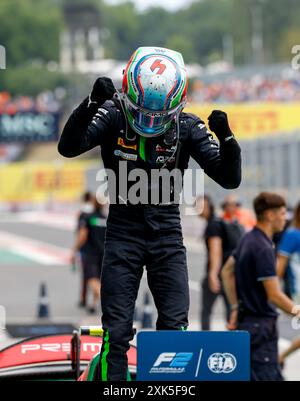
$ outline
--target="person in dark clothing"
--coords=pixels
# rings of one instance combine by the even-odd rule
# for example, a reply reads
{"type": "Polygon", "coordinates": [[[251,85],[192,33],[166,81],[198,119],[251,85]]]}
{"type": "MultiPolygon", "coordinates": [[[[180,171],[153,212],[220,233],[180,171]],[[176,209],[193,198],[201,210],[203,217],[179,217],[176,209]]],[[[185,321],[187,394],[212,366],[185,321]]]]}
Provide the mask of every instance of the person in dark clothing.
{"type": "Polygon", "coordinates": [[[106,226],[106,217],[103,211],[103,206],[99,204],[95,197],[93,203],[94,205],[94,210],[89,213],[82,213],[78,225],[78,234],[74,249],[74,254],[80,250],[83,270],[83,280],[86,284],[88,289],[90,289],[93,295],[93,300],[92,305],[87,308],[90,313],[95,313],[97,309],[100,298],[101,275],[102,271],[102,264],[104,251],[104,247],[106,226]]]}
{"type": "Polygon", "coordinates": [[[207,254],[206,273],[202,282],[202,295],[201,318],[201,326],[202,330],[210,330],[210,319],[213,307],[219,295],[221,295],[223,299],[226,313],[225,316],[227,321],[229,317],[230,309],[222,286],[220,277],[221,269],[227,259],[235,248],[236,244],[229,243],[227,236],[227,231],[225,225],[227,223],[215,215],[215,209],[212,200],[209,196],[205,195],[202,197],[197,198],[197,203],[202,204],[199,210],[202,212],[198,215],[208,221],[203,236],[205,243],[207,254]]]}
{"type": "Polygon", "coordinates": [[[300,204],[298,204],[293,214],[292,208],[288,208],[287,221],[283,231],[274,236],[273,241],[274,242],[277,255],[277,274],[282,281],[285,294],[290,298],[295,298],[297,291],[297,278],[296,271],[298,270],[297,265],[299,265],[300,255],[300,204]]]}
{"type": "MultiPolygon", "coordinates": [[[[78,217],[78,221],[76,229],[76,238],[77,240],[78,232],[80,227],[80,223],[83,218],[87,213],[91,213],[94,208],[94,204],[93,195],[90,191],[86,191],[82,197],[82,202],[80,210],[78,217]]],[[[79,251],[80,257],[80,262],[79,262],[81,270],[80,296],[79,307],[86,307],[87,284],[85,278],[81,255],[81,251],[84,251],[84,244],[79,251]]],[[[75,271],[77,262],[76,254],[72,253],[71,261],[75,271]]]]}
{"type": "Polygon", "coordinates": [[[104,337],[100,360],[99,373],[101,380],[127,380],[127,351],[133,336],[132,326],[135,303],[144,265],[147,270],[148,282],[158,311],[157,330],[185,330],[188,326],[189,292],[185,248],[183,244],[177,194],[172,179],[169,186],[163,185],[159,179],[150,179],[154,170],[168,172],[179,171],[182,177],[191,155],[211,178],[227,189],[239,186],[241,179],[241,161],[240,148],[230,129],[226,114],[221,111],[214,111],[209,118],[209,127],[218,136],[219,144],[215,141],[203,122],[196,116],[182,111],[186,101],[187,78],[183,60],[180,53],[168,49],[141,47],[133,54],[124,72],[122,94],[116,93],[112,81],[107,78],[98,78],[90,95],[73,111],[64,128],[57,148],[63,156],[74,157],[100,144],[105,170],[113,171],[117,183],[122,176],[121,185],[127,180],[127,191],[113,188],[114,180],[108,181],[110,201],[103,266],[101,296],[104,337]],[[146,188],[152,198],[136,201],[130,194],[138,183],[131,178],[137,171],[145,173],[142,188],[146,188]],[[159,197],[153,200],[152,194],[158,187],[159,197]],[[161,197],[167,193],[169,200],[161,197]]]}
{"type": "Polygon", "coordinates": [[[214,206],[211,199],[207,196],[203,196],[203,210],[200,216],[207,220],[207,225],[203,236],[204,238],[207,254],[206,273],[202,282],[202,297],[201,320],[201,326],[202,330],[210,330],[210,320],[213,306],[219,295],[223,298],[226,311],[226,316],[228,320],[229,309],[227,301],[221,285],[220,276],[221,268],[226,259],[226,255],[229,256],[226,247],[226,243],[224,239],[224,230],[221,219],[214,215],[214,206]]]}
{"type": "Polygon", "coordinates": [[[225,291],[231,306],[231,314],[227,328],[249,331],[251,338],[251,380],[258,381],[279,381],[283,380],[278,360],[278,351],[277,312],[275,306],[294,316],[300,316],[300,309],[281,291],[276,271],[276,263],[274,247],[272,240],[274,233],[282,230],[286,220],[286,211],[285,200],[277,194],[263,192],[254,199],[254,207],[257,218],[257,225],[243,237],[233,255],[229,257],[222,271],[222,277],[225,291]]]}

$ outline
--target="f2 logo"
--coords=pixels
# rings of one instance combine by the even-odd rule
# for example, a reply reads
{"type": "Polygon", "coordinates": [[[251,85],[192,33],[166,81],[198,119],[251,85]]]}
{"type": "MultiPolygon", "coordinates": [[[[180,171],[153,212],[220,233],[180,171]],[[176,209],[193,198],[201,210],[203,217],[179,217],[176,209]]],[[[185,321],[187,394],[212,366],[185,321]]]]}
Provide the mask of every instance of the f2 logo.
{"type": "Polygon", "coordinates": [[[174,367],[184,367],[188,364],[191,359],[193,355],[193,353],[163,353],[158,356],[158,357],[153,366],[156,367],[160,366],[163,363],[170,362],[169,366],[174,367]]]}
{"type": "Polygon", "coordinates": [[[150,68],[153,73],[154,71],[154,70],[158,69],[158,70],[157,74],[162,75],[163,73],[166,69],[166,65],[161,63],[162,60],[158,59],[154,61],[150,68]]]}

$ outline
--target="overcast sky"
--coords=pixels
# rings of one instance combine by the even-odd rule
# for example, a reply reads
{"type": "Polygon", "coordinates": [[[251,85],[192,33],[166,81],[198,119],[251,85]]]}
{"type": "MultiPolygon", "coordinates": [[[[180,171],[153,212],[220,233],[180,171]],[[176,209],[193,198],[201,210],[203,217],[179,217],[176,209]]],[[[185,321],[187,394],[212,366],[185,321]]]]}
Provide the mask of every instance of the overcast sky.
{"type": "MultiPolygon", "coordinates": [[[[192,2],[192,0],[132,0],[136,5],[138,9],[142,10],[150,6],[161,6],[169,10],[176,10],[185,6],[192,2]]],[[[108,3],[111,4],[115,4],[127,1],[125,0],[104,0],[108,3]]]]}

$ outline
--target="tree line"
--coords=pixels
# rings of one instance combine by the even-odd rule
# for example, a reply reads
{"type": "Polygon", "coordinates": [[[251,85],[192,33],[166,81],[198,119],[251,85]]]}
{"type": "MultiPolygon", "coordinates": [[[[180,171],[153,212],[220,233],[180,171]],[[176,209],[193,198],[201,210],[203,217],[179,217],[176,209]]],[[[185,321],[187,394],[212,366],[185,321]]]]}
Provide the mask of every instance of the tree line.
{"type": "MultiPolygon", "coordinates": [[[[100,11],[100,27],[104,30],[103,43],[106,57],[124,60],[139,46],[154,45],[177,49],[183,53],[186,62],[205,65],[225,58],[237,65],[245,65],[257,63],[273,63],[290,61],[292,45],[300,44],[300,0],[196,0],[190,5],[173,13],[159,7],[150,8],[142,12],[137,10],[131,1],[117,5],[108,5],[102,0],[72,0],[72,4],[91,4],[100,11]]],[[[70,0],[0,0],[0,44],[5,46],[7,55],[7,70],[0,72],[0,91],[4,88],[16,93],[25,88],[33,94],[44,87],[48,88],[66,84],[71,79],[56,71],[51,71],[51,63],[59,61],[59,37],[65,26],[63,9],[70,0]]]]}

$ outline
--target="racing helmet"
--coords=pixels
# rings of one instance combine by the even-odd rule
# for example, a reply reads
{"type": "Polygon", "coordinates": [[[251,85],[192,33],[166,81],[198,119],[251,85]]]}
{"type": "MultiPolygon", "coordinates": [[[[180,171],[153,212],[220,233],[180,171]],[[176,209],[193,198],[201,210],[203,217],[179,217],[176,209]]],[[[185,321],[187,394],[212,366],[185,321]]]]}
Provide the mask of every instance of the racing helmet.
{"type": "Polygon", "coordinates": [[[123,97],[126,115],[129,123],[133,130],[140,135],[146,137],[152,137],[160,135],[167,131],[176,117],[182,110],[186,102],[187,88],[188,84],[186,71],[182,55],[178,52],[164,48],[156,47],[139,47],[133,54],[128,63],[124,72],[122,87],[123,97]]]}

